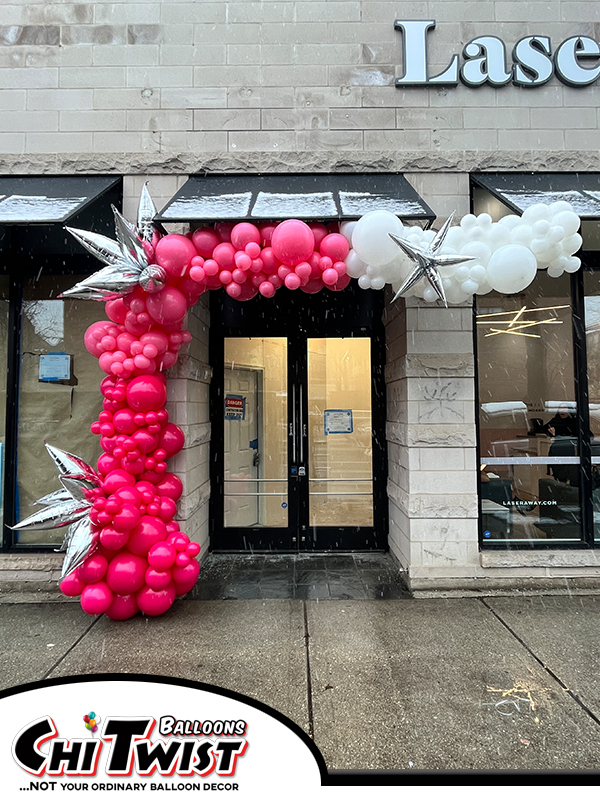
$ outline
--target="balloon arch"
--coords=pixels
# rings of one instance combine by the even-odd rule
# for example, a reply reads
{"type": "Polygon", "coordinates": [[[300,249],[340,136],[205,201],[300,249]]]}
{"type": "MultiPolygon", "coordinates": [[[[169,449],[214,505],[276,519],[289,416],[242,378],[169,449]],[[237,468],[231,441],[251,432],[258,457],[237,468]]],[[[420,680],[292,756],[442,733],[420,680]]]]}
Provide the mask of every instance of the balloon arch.
{"type": "Polygon", "coordinates": [[[107,320],[92,323],[85,335],[85,345],[106,375],[100,384],[104,408],[90,430],[100,437],[102,452],[94,468],[76,456],[46,443],[63,488],[37,501],[41,509],[15,526],[16,531],[67,527],[60,589],[66,596],[79,597],[84,612],[123,621],[139,613],[158,616],[196,585],[200,547],[181,531],[175,516],[183,488],[180,479],[168,470],[168,459],[184,448],[184,432],[168,420],[165,370],[177,363],[179,349],[192,338],[182,327],[187,312],[204,292],[223,288],[231,297],[245,302],[259,293],[267,298],[283,287],[315,294],[322,290],[341,291],[355,278],[362,289],[382,289],[389,282],[398,294],[418,296],[427,302],[459,303],[492,290],[507,293],[523,291],[541,268],[554,278],[581,267],[574,254],[581,248],[580,220],[568,203],[535,204],[520,217],[511,215],[494,224],[488,214],[467,215],[452,228],[449,220],[438,233],[404,225],[388,211],[371,211],[355,222],[328,225],[291,219],[278,223],[219,223],[183,235],[164,232],[153,223],[155,207],[144,186],[135,226],[115,211],[116,241],[92,232],[68,229],[105,266],[62,295],[104,301],[107,320]]]}

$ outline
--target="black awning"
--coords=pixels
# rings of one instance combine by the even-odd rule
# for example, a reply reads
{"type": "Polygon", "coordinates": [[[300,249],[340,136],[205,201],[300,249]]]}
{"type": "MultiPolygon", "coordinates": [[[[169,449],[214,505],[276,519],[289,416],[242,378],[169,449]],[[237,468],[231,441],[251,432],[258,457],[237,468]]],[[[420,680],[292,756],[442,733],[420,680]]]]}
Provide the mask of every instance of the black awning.
{"type": "Polygon", "coordinates": [[[256,175],[240,174],[191,176],[178,192],[157,216],[156,220],[163,223],[186,222],[250,221],[255,222],[271,220],[295,219],[329,221],[340,220],[355,220],[371,210],[388,210],[404,220],[425,220],[432,223],[436,215],[401,174],[358,173],[319,174],[274,174],[256,175]]]}
{"type": "Polygon", "coordinates": [[[584,220],[600,220],[600,173],[476,173],[471,176],[474,183],[489,192],[515,213],[520,215],[530,206],[536,203],[551,203],[562,200],[568,201],[572,206],[574,211],[584,220]]]}
{"type": "Polygon", "coordinates": [[[65,229],[65,224],[114,237],[114,224],[111,203],[120,208],[122,201],[122,178],[118,176],[0,176],[0,253],[4,270],[11,259],[18,261],[24,256],[43,256],[49,259],[54,256],[76,256],[82,267],[91,265],[94,261],[65,229]]]}
{"type": "Polygon", "coordinates": [[[120,182],[120,178],[112,176],[27,176],[15,177],[0,177],[0,225],[21,225],[66,223],[106,192],[120,182]]]}

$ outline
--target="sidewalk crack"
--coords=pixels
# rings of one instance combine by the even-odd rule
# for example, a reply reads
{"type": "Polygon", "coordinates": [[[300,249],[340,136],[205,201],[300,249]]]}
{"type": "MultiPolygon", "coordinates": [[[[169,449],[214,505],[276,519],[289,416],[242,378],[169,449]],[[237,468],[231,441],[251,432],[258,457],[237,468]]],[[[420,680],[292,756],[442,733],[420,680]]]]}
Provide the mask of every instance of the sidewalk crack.
{"type": "Polygon", "coordinates": [[[314,740],[314,721],[312,697],[312,686],[310,660],[309,640],[310,636],[308,628],[307,601],[303,601],[304,627],[304,634],[306,658],[307,688],[307,706],[309,734],[310,738],[314,740]]]}
{"type": "Polygon", "coordinates": [[[66,651],[56,663],[42,676],[41,680],[47,679],[52,673],[66,658],[91,630],[100,619],[102,615],[96,617],[86,629],[66,651]]]}
{"type": "Polygon", "coordinates": [[[491,613],[507,630],[527,651],[532,657],[544,670],[582,709],[596,724],[600,725],[600,718],[581,700],[579,696],[572,691],[558,676],[554,671],[543,662],[527,644],[499,615],[483,598],[479,598],[480,601],[491,613]]]}

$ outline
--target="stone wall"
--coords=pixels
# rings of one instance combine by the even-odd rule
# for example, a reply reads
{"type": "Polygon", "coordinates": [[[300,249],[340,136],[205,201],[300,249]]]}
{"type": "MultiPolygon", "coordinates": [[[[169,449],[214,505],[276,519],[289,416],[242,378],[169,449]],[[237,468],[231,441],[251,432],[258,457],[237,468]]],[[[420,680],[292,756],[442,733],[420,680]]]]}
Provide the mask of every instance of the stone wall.
{"type": "Polygon", "coordinates": [[[534,89],[514,86],[395,88],[394,80],[402,75],[401,34],[394,30],[394,19],[436,19],[437,27],[428,35],[430,74],[437,74],[473,36],[489,34],[503,38],[509,55],[516,41],[528,34],[552,36],[553,46],[577,33],[599,38],[600,10],[595,0],[530,2],[455,2],[448,0],[393,2],[377,0],[279,0],[260,2],[178,2],[84,3],[4,2],[0,30],[0,168],[1,172],[94,171],[185,173],[208,169],[248,170],[353,169],[466,172],[476,169],[598,169],[598,114],[600,84],[571,89],[556,78],[534,89]]]}

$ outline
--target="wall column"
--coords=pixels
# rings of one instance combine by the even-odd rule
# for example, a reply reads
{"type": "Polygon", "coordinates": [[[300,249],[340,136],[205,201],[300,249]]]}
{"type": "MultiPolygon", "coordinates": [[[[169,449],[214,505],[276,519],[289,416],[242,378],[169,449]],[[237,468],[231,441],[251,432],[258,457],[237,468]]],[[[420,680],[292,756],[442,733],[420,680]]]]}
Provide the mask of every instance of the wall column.
{"type": "Polygon", "coordinates": [[[474,577],[479,566],[477,532],[477,482],[472,311],[470,306],[445,308],[431,305],[413,297],[391,304],[391,297],[384,313],[388,358],[386,369],[387,394],[389,479],[390,549],[406,571],[410,588],[416,593],[441,589],[449,578],[474,577]]]}

